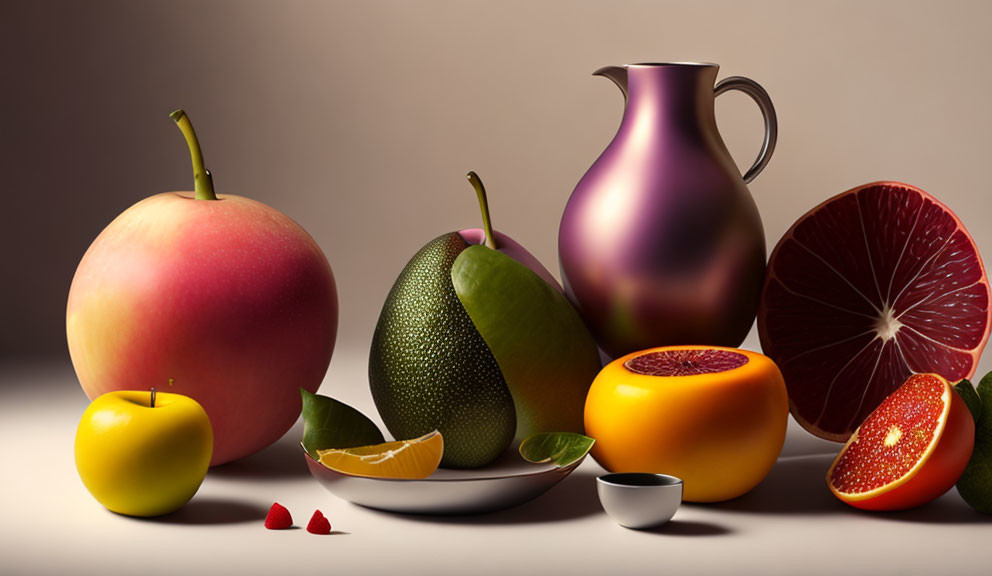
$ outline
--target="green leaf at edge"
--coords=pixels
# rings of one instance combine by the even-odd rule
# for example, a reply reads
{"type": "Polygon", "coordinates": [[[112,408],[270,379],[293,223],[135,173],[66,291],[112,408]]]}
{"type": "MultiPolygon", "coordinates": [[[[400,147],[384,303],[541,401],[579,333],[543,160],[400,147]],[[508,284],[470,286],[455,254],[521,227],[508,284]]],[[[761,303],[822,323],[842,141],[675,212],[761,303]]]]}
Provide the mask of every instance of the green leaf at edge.
{"type": "Polygon", "coordinates": [[[302,413],[304,424],[302,443],[304,448],[312,458],[318,459],[317,450],[333,448],[349,448],[383,443],[385,439],[375,423],[358,410],[327,396],[314,394],[301,388],[302,400],[302,413]]]}
{"type": "Polygon", "coordinates": [[[976,425],[976,434],[974,450],[967,466],[957,484],[958,492],[967,503],[976,510],[985,514],[992,514],[992,448],[992,372],[981,379],[977,389],[977,393],[982,402],[982,414],[976,425]]]}
{"type": "Polygon", "coordinates": [[[559,468],[566,467],[584,458],[595,444],[595,439],[580,434],[567,432],[556,432],[554,433],[539,433],[528,437],[520,444],[519,451],[522,457],[526,460],[533,463],[541,463],[552,462],[559,468]]]}
{"type": "Polygon", "coordinates": [[[968,379],[963,379],[952,386],[965,403],[972,415],[976,423],[979,421],[982,413],[982,401],[975,389],[974,385],[968,379]]]}

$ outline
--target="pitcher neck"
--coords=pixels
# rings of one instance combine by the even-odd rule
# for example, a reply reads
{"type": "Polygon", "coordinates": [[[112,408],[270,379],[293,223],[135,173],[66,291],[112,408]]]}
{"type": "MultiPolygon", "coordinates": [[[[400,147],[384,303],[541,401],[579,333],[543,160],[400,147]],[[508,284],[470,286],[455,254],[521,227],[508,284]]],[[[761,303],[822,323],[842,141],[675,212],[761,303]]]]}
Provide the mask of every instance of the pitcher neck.
{"type": "Polygon", "coordinates": [[[641,125],[660,126],[685,130],[715,128],[714,101],[714,87],[719,67],[714,64],[676,63],[636,64],[627,67],[628,98],[624,120],[641,125]]]}

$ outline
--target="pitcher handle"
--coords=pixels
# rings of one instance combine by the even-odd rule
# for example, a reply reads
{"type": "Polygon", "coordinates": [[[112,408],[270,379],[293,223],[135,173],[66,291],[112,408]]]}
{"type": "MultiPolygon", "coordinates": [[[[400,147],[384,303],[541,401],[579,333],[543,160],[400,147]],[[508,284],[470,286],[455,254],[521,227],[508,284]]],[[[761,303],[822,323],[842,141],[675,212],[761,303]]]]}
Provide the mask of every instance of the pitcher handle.
{"type": "Polygon", "coordinates": [[[776,145],[777,137],[777,117],[771,100],[767,92],[756,82],[748,78],[739,76],[732,76],[718,82],[715,87],[715,96],[731,90],[738,90],[750,96],[758,105],[763,116],[765,132],[762,146],[754,163],[743,175],[744,182],[749,183],[762,171],[769,161],[776,145]]]}

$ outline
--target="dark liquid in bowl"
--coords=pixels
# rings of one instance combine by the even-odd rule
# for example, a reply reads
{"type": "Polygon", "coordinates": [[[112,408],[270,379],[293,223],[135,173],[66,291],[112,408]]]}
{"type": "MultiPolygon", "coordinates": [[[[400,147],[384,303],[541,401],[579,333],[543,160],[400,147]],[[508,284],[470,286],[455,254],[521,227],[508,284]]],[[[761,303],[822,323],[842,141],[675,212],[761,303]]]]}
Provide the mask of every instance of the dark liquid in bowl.
{"type": "Polygon", "coordinates": [[[681,484],[682,480],[675,477],[661,474],[645,473],[615,473],[605,475],[600,477],[601,481],[614,485],[623,486],[668,486],[681,484]]]}

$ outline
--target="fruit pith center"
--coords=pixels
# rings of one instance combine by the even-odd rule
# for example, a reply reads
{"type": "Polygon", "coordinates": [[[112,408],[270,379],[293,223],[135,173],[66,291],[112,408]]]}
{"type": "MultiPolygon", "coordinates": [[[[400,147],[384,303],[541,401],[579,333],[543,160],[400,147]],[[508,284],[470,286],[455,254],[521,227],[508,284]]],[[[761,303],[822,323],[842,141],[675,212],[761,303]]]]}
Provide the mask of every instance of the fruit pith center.
{"type": "Polygon", "coordinates": [[[888,341],[894,338],[902,326],[902,324],[895,315],[894,311],[891,306],[885,305],[881,312],[879,317],[875,325],[875,329],[879,337],[884,341],[888,341]]]}
{"type": "Polygon", "coordinates": [[[887,447],[891,447],[898,443],[902,436],[902,430],[897,426],[892,426],[889,430],[884,440],[884,445],[887,447]]]}

